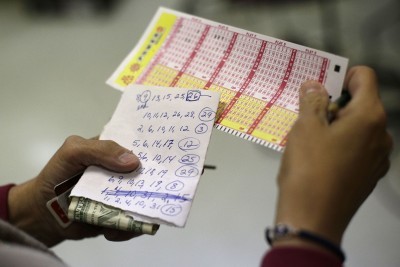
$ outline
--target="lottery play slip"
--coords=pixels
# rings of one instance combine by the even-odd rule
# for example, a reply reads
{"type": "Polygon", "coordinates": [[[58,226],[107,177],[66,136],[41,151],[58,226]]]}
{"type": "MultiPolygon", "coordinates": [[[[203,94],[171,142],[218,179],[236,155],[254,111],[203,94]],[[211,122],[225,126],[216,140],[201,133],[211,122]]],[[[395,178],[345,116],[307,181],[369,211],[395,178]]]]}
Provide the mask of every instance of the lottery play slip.
{"type": "Polygon", "coordinates": [[[287,135],[298,114],[298,91],[302,83],[307,80],[316,80],[325,85],[333,101],[340,96],[347,67],[348,59],[328,53],[219,23],[165,8],[159,8],[140,40],[107,81],[114,88],[122,90],[131,83],[149,85],[218,91],[221,95],[215,122],[216,128],[279,151],[283,151],[287,139],[287,135]]]}

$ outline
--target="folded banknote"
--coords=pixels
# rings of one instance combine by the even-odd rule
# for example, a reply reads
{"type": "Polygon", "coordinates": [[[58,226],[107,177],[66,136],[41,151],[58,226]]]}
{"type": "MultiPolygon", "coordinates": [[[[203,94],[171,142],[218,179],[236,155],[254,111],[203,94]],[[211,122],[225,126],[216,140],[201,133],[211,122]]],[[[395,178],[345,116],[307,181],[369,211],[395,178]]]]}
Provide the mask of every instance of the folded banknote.
{"type": "Polygon", "coordinates": [[[68,208],[68,218],[73,221],[77,221],[103,227],[133,232],[139,234],[155,235],[159,228],[159,224],[148,223],[134,220],[132,217],[127,215],[123,210],[83,197],[71,197],[71,201],[68,208]]]}

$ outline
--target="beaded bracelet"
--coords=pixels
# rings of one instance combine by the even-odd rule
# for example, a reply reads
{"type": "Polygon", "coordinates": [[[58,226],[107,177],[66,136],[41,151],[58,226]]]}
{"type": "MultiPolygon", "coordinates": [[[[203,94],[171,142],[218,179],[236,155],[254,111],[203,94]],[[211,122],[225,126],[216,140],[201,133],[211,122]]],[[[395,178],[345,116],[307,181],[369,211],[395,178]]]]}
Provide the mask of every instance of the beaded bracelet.
{"type": "Polygon", "coordinates": [[[343,263],[345,259],[345,254],[339,247],[328,240],[320,236],[305,230],[297,230],[287,225],[283,224],[277,224],[276,226],[271,228],[267,228],[265,233],[268,244],[272,245],[273,242],[283,238],[297,237],[303,239],[310,241],[319,245],[333,252],[339,257],[343,263]]]}

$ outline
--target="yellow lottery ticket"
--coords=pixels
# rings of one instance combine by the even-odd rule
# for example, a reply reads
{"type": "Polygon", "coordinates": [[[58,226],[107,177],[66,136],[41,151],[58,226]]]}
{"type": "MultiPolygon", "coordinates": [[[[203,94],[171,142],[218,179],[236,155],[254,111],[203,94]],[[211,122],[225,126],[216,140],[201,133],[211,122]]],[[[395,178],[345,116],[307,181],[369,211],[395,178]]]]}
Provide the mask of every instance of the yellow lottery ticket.
{"type": "Polygon", "coordinates": [[[122,90],[131,83],[169,87],[194,88],[221,92],[221,97],[215,123],[216,128],[279,151],[284,150],[288,132],[298,116],[298,96],[300,85],[307,80],[316,80],[325,85],[333,101],[340,96],[348,63],[348,59],[321,51],[208,20],[165,8],[159,8],[140,40],[108,80],[108,84],[117,89],[122,90]]]}

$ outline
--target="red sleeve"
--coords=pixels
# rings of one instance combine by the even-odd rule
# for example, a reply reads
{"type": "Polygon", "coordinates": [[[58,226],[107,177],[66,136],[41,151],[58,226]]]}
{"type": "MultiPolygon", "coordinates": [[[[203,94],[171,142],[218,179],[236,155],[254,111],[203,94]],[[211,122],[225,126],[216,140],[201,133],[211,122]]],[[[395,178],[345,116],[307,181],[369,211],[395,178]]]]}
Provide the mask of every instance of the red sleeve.
{"type": "Polygon", "coordinates": [[[0,186],[0,219],[2,219],[6,221],[8,221],[9,217],[8,206],[8,194],[10,189],[14,186],[16,186],[13,184],[8,184],[10,185],[0,186]]]}
{"type": "Polygon", "coordinates": [[[261,266],[264,267],[290,267],[294,266],[299,267],[343,267],[342,262],[338,258],[333,255],[315,250],[307,248],[291,247],[279,247],[271,249],[264,257],[261,266]]]}

